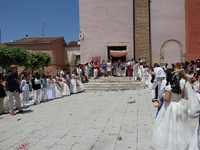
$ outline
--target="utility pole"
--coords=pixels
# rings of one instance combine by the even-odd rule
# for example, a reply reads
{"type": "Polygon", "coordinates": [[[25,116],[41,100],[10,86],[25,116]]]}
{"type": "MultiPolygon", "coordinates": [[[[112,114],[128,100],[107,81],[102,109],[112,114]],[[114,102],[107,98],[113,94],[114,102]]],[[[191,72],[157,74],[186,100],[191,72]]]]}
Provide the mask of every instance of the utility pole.
{"type": "Polygon", "coordinates": [[[42,30],[42,36],[44,36],[44,29],[45,23],[45,19],[43,19],[43,23],[42,30]]]}

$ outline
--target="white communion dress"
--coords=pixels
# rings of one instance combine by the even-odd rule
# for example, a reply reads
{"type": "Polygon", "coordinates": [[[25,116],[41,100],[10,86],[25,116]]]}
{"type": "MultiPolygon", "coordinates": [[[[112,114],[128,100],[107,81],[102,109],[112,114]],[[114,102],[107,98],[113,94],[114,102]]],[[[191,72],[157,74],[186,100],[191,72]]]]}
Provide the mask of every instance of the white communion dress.
{"type": "Polygon", "coordinates": [[[75,74],[72,74],[71,77],[70,92],[74,94],[78,92],[77,89],[76,82],[76,78],[75,74]]]}
{"type": "Polygon", "coordinates": [[[81,92],[85,90],[83,83],[80,81],[78,77],[76,77],[76,82],[79,84],[75,86],[77,86],[77,92],[81,92]]]}
{"type": "MultiPolygon", "coordinates": [[[[194,97],[194,101],[193,99],[190,109],[188,110],[189,116],[189,117],[194,118],[200,119],[197,117],[199,117],[200,111],[200,93],[196,93],[194,97]]],[[[195,130],[191,141],[190,146],[188,150],[199,150],[198,145],[198,137],[197,139],[198,133],[198,128],[199,124],[197,124],[197,126],[195,130]]]]}
{"type": "Polygon", "coordinates": [[[53,79],[55,86],[55,94],[56,98],[61,98],[62,96],[62,88],[61,90],[62,86],[62,85],[58,80],[54,79],[53,79]]]}
{"type": "Polygon", "coordinates": [[[72,93],[76,93],[81,92],[85,90],[83,83],[80,81],[78,76],[75,76],[75,74],[72,74],[71,78],[72,76],[71,80],[70,91],[72,93]]]}
{"type": "Polygon", "coordinates": [[[56,95],[55,97],[55,88],[53,83],[50,82],[52,81],[48,78],[47,77],[47,82],[46,91],[44,97],[45,100],[51,100],[55,99],[56,95]]]}
{"type": "Polygon", "coordinates": [[[69,96],[70,94],[70,90],[66,80],[63,78],[62,79],[62,95],[65,96],[69,96]]]}
{"type": "MultiPolygon", "coordinates": [[[[171,92],[171,88],[170,84],[164,89],[172,93],[171,94],[171,97],[170,102],[164,102],[164,103],[155,121],[152,129],[150,147],[156,150],[188,150],[192,134],[192,133],[188,118],[188,113],[187,100],[182,98],[182,94],[178,94],[171,92]]],[[[183,91],[186,86],[179,86],[183,87],[182,89],[183,91]]]]}

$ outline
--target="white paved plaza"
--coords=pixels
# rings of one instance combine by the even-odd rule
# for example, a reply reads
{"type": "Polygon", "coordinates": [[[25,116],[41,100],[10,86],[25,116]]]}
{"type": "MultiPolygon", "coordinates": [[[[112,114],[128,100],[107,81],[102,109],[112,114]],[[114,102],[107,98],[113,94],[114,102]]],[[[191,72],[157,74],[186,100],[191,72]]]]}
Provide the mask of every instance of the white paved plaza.
{"type": "MultiPolygon", "coordinates": [[[[26,113],[13,116],[6,114],[0,116],[0,150],[16,150],[21,144],[29,150],[150,150],[149,144],[150,140],[150,134],[154,119],[156,110],[151,102],[150,89],[143,89],[141,90],[113,91],[107,92],[85,93],[81,93],[58,99],[30,107],[26,109],[26,113]]],[[[193,130],[198,120],[192,120],[193,130]]]]}

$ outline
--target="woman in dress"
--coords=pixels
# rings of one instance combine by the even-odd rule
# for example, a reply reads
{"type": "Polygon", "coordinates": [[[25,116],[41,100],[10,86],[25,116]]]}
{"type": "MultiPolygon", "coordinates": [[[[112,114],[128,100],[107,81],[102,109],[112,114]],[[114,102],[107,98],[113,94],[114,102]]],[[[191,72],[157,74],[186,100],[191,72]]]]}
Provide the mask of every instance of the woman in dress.
{"type": "Polygon", "coordinates": [[[127,71],[126,69],[127,73],[128,78],[130,75],[131,67],[131,63],[129,59],[126,64],[127,71]]]}
{"type": "Polygon", "coordinates": [[[107,73],[109,77],[112,76],[112,72],[111,68],[112,64],[111,64],[110,60],[107,60],[107,73]]]}
{"type": "Polygon", "coordinates": [[[143,69],[143,63],[141,62],[139,62],[138,65],[139,66],[138,69],[137,75],[138,73],[138,78],[141,82],[142,79],[142,77],[143,71],[142,73],[143,69]]]}
{"type": "Polygon", "coordinates": [[[107,74],[107,64],[104,59],[103,61],[102,59],[102,63],[100,64],[102,76],[104,76],[104,78],[107,74]]]}
{"type": "Polygon", "coordinates": [[[97,61],[94,61],[93,66],[93,73],[94,79],[96,79],[98,75],[98,67],[99,69],[97,61]]]}
{"type": "Polygon", "coordinates": [[[117,64],[115,60],[114,61],[112,64],[112,75],[115,76],[116,76],[116,68],[117,64]]]}
{"type": "Polygon", "coordinates": [[[62,79],[61,77],[62,83],[62,96],[69,96],[70,95],[70,91],[67,80],[66,79],[66,75],[64,75],[62,79]]]}
{"type": "Polygon", "coordinates": [[[121,60],[119,59],[116,66],[116,76],[122,76],[122,71],[121,64],[121,60]]]}
{"type": "Polygon", "coordinates": [[[87,65],[88,71],[88,76],[89,80],[92,75],[92,69],[93,67],[90,61],[87,65]]]}
{"type": "Polygon", "coordinates": [[[62,88],[61,90],[62,87],[59,81],[59,78],[54,75],[53,77],[53,81],[55,86],[55,94],[56,98],[61,98],[62,96],[62,88]]]}
{"type": "Polygon", "coordinates": [[[164,99],[164,103],[155,121],[152,130],[150,147],[156,150],[188,150],[188,149],[192,134],[191,129],[189,124],[188,115],[186,107],[186,104],[187,100],[183,98],[184,96],[185,87],[186,81],[183,79],[181,79],[179,71],[174,71],[172,74],[171,72],[167,74],[167,84],[163,98],[164,99]]]}
{"type": "Polygon", "coordinates": [[[47,75],[47,77],[46,82],[47,80],[46,91],[44,97],[45,100],[51,100],[55,99],[56,95],[55,97],[55,89],[53,79],[52,81],[50,75],[47,75]]]}
{"type": "Polygon", "coordinates": [[[121,73],[124,78],[126,75],[126,67],[127,69],[126,62],[124,60],[121,64],[121,73]]]}

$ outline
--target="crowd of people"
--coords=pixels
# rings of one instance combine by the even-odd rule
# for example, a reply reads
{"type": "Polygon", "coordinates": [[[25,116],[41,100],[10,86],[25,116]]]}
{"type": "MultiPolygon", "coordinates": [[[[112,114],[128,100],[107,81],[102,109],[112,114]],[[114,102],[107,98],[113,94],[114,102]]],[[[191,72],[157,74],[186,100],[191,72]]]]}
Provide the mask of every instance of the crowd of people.
{"type": "Polygon", "coordinates": [[[51,77],[50,73],[48,73],[48,75],[43,74],[42,76],[37,72],[32,72],[32,73],[24,71],[19,74],[18,73],[18,69],[17,65],[12,65],[6,75],[1,74],[0,77],[0,115],[4,113],[4,111],[10,110],[9,111],[11,116],[16,114],[14,107],[16,107],[17,108],[19,113],[23,113],[22,107],[29,107],[30,105],[29,101],[30,99],[30,94],[32,91],[32,96],[33,104],[37,105],[38,104],[59,98],[84,91],[84,86],[80,79],[80,75],[76,70],[72,72],[72,74],[69,73],[62,70],[60,73],[51,77]]]}
{"type": "Polygon", "coordinates": [[[197,62],[193,61],[182,63],[178,63],[172,64],[172,68],[168,69],[168,64],[165,64],[165,66],[160,66],[156,62],[153,67],[147,69],[148,78],[146,82],[152,92],[151,102],[156,103],[157,110],[154,123],[151,134],[151,138],[150,147],[156,150],[200,150],[199,141],[200,143],[198,125],[194,133],[192,132],[190,123],[189,118],[195,118],[199,116],[200,112],[200,58],[195,61],[197,62]]]}
{"type": "Polygon", "coordinates": [[[132,58],[133,59],[129,59],[126,61],[122,61],[121,59],[115,60],[112,63],[110,60],[104,61],[106,60],[102,60],[102,62],[98,62],[97,60],[92,61],[82,65],[76,66],[80,68],[81,68],[82,71],[84,75],[82,76],[86,76],[88,78],[92,77],[95,79],[99,76],[106,76],[110,77],[112,76],[123,77],[127,76],[130,77],[134,77],[131,79],[136,80],[142,79],[143,75],[145,77],[146,65],[143,63],[141,59],[140,59],[137,61],[132,58]]]}

